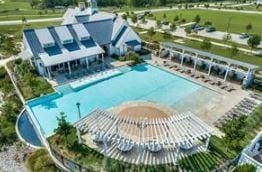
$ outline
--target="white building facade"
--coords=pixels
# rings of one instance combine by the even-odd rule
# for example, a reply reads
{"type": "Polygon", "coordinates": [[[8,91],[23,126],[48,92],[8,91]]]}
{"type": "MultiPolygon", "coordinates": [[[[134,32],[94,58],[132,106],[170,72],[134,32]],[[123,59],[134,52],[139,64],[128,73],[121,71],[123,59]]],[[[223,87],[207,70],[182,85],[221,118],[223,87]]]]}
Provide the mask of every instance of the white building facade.
{"type": "Polygon", "coordinates": [[[54,26],[38,29],[30,29],[24,30],[23,35],[24,50],[23,54],[27,57],[36,68],[40,75],[44,75],[50,78],[53,72],[61,72],[66,71],[70,74],[73,69],[78,67],[88,68],[93,61],[104,62],[104,58],[108,56],[123,56],[129,51],[135,51],[137,52],[141,50],[141,40],[134,30],[129,26],[127,22],[120,17],[114,14],[101,12],[97,11],[96,0],[87,1],[90,7],[86,8],[84,3],[80,3],[79,7],[72,9],[68,9],[65,14],[61,26],[53,27],[54,26]]]}

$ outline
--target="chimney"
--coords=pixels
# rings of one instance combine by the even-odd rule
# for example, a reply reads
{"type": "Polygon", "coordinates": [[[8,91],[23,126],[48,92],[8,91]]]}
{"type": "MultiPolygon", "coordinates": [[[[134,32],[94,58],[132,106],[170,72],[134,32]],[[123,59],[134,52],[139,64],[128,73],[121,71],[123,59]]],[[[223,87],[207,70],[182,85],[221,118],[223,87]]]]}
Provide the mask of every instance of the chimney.
{"type": "Polygon", "coordinates": [[[79,2],[78,4],[80,11],[86,10],[85,9],[85,2],[79,2]]]}

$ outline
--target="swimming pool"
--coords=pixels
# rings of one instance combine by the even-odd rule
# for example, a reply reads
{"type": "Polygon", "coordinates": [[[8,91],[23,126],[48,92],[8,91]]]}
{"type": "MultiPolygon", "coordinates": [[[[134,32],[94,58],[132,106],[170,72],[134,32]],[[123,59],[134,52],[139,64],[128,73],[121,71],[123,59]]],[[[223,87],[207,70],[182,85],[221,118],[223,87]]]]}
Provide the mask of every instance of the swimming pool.
{"type": "Polygon", "coordinates": [[[51,136],[57,125],[57,117],[63,111],[67,117],[67,120],[72,123],[78,120],[78,110],[76,104],[78,101],[81,105],[80,110],[82,117],[86,115],[97,108],[106,109],[120,104],[127,101],[143,100],[148,101],[152,101],[172,107],[181,112],[191,110],[197,106],[207,102],[213,97],[217,96],[217,93],[188,80],[148,64],[143,64],[130,68],[121,68],[122,74],[85,87],[78,90],[73,90],[70,86],[70,84],[64,85],[57,87],[57,93],[32,100],[27,103],[27,108],[35,117],[39,123],[43,131],[45,136],[51,136]]]}

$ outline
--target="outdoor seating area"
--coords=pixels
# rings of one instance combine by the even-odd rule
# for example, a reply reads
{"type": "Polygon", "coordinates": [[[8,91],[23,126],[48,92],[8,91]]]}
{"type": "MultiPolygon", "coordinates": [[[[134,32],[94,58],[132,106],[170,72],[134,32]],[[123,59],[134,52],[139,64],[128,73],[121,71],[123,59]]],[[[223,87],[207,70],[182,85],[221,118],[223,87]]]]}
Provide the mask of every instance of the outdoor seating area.
{"type": "Polygon", "coordinates": [[[225,123],[228,121],[232,120],[234,117],[247,116],[253,112],[262,102],[261,100],[255,99],[251,97],[252,93],[250,96],[250,98],[245,98],[232,108],[232,109],[225,113],[225,115],[224,115],[215,122],[214,124],[216,127],[220,127],[225,123]]]}
{"type": "MultiPolygon", "coordinates": [[[[90,138],[97,146],[97,150],[112,158],[132,163],[155,164],[175,163],[182,155],[179,153],[183,153],[183,156],[188,155],[185,153],[194,153],[199,150],[205,150],[208,146],[212,130],[208,125],[203,122],[191,112],[183,114],[173,114],[168,117],[159,117],[148,119],[138,119],[129,117],[125,117],[108,111],[97,109],[75,123],[76,128],[81,132],[83,136],[82,138],[90,138]]],[[[83,142],[87,144],[91,142],[84,140],[83,142]]]]}
{"type": "Polygon", "coordinates": [[[228,92],[234,91],[235,90],[234,86],[231,85],[233,84],[228,83],[221,79],[216,77],[211,77],[204,73],[199,71],[194,71],[194,70],[190,68],[185,66],[181,66],[176,64],[170,63],[169,61],[163,60],[163,62],[164,63],[160,64],[156,62],[155,61],[155,65],[162,65],[162,66],[167,68],[172,71],[187,75],[188,76],[192,78],[211,85],[214,86],[218,87],[220,89],[224,90],[228,92]]]}
{"type": "MultiPolygon", "coordinates": [[[[217,55],[202,51],[171,42],[161,42],[160,45],[160,50],[159,57],[166,60],[166,65],[177,64],[180,68],[176,70],[184,73],[189,69],[195,72],[200,72],[208,76],[212,76],[219,80],[223,80],[224,82],[229,81],[233,83],[237,83],[243,86],[243,87],[247,87],[251,85],[254,79],[255,70],[259,67],[254,65],[235,60],[225,57],[217,55]]],[[[228,91],[232,91],[232,88],[227,86],[222,86],[222,89],[226,89],[228,91]]],[[[212,84],[216,84],[214,81],[212,84]]]]}
{"type": "Polygon", "coordinates": [[[52,75],[53,79],[51,79],[55,81],[59,84],[58,85],[74,81],[79,79],[82,78],[91,76],[97,73],[103,72],[109,70],[113,68],[114,67],[109,64],[106,63],[102,64],[94,65],[87,67],[89,68],[85,67],[75,68],[75,69],[71,71],[71,74],[63,72],[57,72],[52,75]]]}

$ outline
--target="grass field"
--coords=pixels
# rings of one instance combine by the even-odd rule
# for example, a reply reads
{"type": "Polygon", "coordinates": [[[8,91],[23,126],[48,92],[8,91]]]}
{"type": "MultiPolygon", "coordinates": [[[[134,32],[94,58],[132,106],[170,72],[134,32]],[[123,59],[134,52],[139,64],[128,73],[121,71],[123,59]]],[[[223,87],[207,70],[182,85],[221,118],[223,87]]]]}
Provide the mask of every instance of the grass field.
{"type": "Polygon", "coordinates": [[[53,10],[49,9],[45,10],[40,10],[31,8],[31,7],[28,0],[4,0],[4,4],[0,4],[0,21],[9,20],[19,20],[24,16],[29,19],[32,18],[41,18],[45,15],[47,15],[46,18],[62,16],[62,15],[65,11],[65,9],[59,9],[53,10]]]}
{"type": "Polygon", "coordinates": [[[14,35],[17,40],[17,41],[21,41],[22,39],[22,31],[25,29],[36,28],[40,28],[48,26],[56,26],[60,25],[61,22],[41,22],[39,23],[31,23],[27,25],[21,25],[23,24],[18,25],[4,26],[0,26],[0,32],[3,33],[14,35]]]}
{"type": "Polygon", "coordinates": [[[168,21],[172,22],[176,15],[178,15],[180,19],[186,19],[186,23],[189,22],[193,21],[194,17],[198,14],[201,18],[200,24],[204,24],[204,22],[209,21],[211,21],[216,29],[220,31],[226,31],[227,29],[229,19],[231,19],[231,22],[229,28],[229,32],[235,33],[239,33],[246,32],[245,28],[247,24],[251,23],[253,27],[253,29],[249,32],[253,34],[258,34],[262,35],[262,15],[258,14],[249,14],[239,13],[229,12],[213,11],[203,10],[192,9],[188,10],[177,10],[165,12],[162,12],[154,13],[154,16],[150,18],[156,17],[157,20],[163,20],[163,15],[166,14],[167,18],[168,21]]]}

